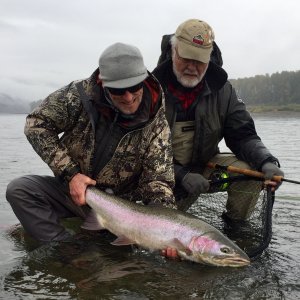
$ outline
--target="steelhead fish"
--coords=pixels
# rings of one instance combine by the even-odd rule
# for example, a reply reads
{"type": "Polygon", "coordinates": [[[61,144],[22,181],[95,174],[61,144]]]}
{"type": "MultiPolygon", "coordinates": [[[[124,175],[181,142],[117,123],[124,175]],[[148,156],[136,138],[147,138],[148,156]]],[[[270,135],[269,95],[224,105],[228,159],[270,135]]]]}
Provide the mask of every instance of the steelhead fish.
{"type": "Polygon", "coordinates": [[[113,195],[104,192],[94,187],[88,187],[86,191],[86,202],[92,209],[90,214],[81,227],[90,230],[95,230],[106,229],[118,237],[111,243],[116,246],[135,244],[150,250],[161,250],[170,247],[177,249],[178,255],[185,259],[200,263],[217,266],[223,266],[238,267],[248,265],[250,260],[246,253],[239,248],[236,244],[226,237],[217,229],[196,217],[190,214],[176,210],[163,207],[146,206],[125,200],[113,195]]]}

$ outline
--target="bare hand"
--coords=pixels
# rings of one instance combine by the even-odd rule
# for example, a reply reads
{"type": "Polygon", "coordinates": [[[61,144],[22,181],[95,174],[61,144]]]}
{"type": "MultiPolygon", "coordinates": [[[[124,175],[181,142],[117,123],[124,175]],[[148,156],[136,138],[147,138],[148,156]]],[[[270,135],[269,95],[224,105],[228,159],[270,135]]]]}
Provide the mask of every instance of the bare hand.
{"type": "Polygon", "coordinates": [[[269,185],[270,187],[271,185],[271,191],[273,192],[277,190],[281,183],[280,183],[273,181],[269,180],[265,180],[264,183],[265,186],[269,185]]]}
{"type": "Polygon", "coordinates": [[[180,258],[176,249],[175,248],[167,247],[167,248],[162,250],[161,252],[162,256],[165,256],[167,258],[176,259],[180,259],[180,258]]]}
{"type": "Polygon", "coordinates": [[[86,188],[90,185],[96,186],[96,181],[85,175],[80,173],[78,173],[73,177],[69,183],[70,194],[74,203],[79,206],[85,205],[86,204],[85,197],[86,188]]]}

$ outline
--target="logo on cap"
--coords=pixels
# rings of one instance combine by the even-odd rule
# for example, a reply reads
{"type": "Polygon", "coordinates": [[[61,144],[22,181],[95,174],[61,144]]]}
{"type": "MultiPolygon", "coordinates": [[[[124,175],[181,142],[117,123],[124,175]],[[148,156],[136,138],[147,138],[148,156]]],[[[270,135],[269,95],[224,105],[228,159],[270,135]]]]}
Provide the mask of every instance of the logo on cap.
{"type": "Polygon", "coordinates": [[[198,36],[194,36],[192,42],[199,45],[203,45],[204,41],[204,38],[200,35],[196,35],[198,36]]]}

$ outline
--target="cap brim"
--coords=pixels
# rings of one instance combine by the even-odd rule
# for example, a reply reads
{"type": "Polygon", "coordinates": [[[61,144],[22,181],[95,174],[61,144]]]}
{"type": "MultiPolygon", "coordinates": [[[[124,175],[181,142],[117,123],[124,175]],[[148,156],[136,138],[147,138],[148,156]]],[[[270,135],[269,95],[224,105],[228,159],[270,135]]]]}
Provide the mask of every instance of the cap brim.
{"type": "Polygon", "coordinates": [[[148,77],[148,72],[147,72],[138,76],[130,78],[123,79],[115,81],[107,81],[103,80],[102,84],[104,87],[119,88],[125,88],[133,86],[138,84],[148,77]]]}
{"type": "Polygon", "coordinates": [[[212,47],[208,48],[202,48],[193,46],[179,40],[177,42],[177,48],[179,56],[183,58],[195,60],[205,63],[209,63],[212,50],[212,47]]]}

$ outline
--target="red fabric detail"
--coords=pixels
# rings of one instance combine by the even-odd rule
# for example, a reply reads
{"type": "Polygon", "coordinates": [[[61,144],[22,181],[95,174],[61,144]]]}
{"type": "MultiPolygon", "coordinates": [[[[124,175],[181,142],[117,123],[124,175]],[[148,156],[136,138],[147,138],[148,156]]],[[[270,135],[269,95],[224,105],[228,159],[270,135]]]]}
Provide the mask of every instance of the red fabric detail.
{"type": "Polygon", "coordinates": [[[170,82],[168,85],[168,89],[171,94],[180,100],[181,105],[184,110],[187,110],[196,99],[203,87],[203,81],[201,81],[195,88],[187,89],[178,89],[170,82]]]}
{"type": "Polygon", "coordinates": [[[150,82],[146,80],[145,79],[144,83],[148,88],[151,94],[151,103],[150,114],[152,117],[154,109],[155,108],[157,103],[159,99],[159,89],[158,89],[156,84],[151,80],[150,82]]]}
{"type": "Polygon", "coordinates": [[[193,41],[195,43],[201,45],[203,45],[204,41],[199,39],[194,38],[193,41]]]}
{"type": "Polygon", "coordinates": [[[102,87],[102,80],[98,77],[97,76],[96,83],[96,84],[102,87]]]}

